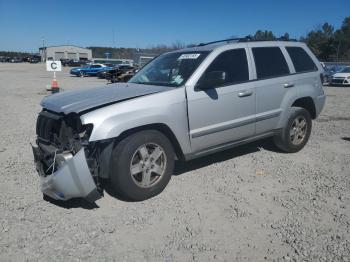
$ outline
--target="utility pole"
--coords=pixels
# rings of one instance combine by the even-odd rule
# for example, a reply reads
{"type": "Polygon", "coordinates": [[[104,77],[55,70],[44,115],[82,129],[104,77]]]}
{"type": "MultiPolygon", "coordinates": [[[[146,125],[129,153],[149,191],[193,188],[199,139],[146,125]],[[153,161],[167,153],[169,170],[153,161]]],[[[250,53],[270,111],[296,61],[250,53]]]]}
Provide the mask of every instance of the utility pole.
{"type": "Polygon", "coordinates": [[[43,62],[46,61],[46,56],[45,53],[46,55],[45,46],[45,39],[42,35],[42,60],[43,62]]]}
{"type": "Polygon", "coordinates": [[[113,29],[113,47],[116,48],[115,37],[115,29],[113,29]]]}

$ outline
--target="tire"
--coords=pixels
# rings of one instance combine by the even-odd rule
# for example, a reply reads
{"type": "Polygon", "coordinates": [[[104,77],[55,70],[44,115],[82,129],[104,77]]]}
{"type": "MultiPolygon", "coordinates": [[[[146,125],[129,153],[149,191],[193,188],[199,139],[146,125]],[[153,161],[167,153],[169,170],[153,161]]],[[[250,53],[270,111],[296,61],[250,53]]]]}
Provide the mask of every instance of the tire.
{"type": "Polygon", "coordinates": [[[274,136],[274,142],[277,147],[281,150],[288,153],[294,153],[300,151],[306,144],[310,136],[312,127],[312,121],[311,116],[309,112],[303,108],[297,107],[292,107],[286,126],[282,129],[280,133],[274,136]]]}
{"type": "Polygon", "coordinates": [[[160,132],[155,130],[145,130],[133,134],[125,138],[116,145],[113,150],[111,162],[112,171],[111,172],[111,185],[114,192],[123,199],[130,201],[141,201],[152,197],[162,192],[168,183],[173,172],[175,155],[172,145],[166,136],[160,132]]]}
{"type": "Polygon", "coordinates": [[[83,78],[84,77],[87,75],[83,72],[79,72],[79,76],[83,78]]]}

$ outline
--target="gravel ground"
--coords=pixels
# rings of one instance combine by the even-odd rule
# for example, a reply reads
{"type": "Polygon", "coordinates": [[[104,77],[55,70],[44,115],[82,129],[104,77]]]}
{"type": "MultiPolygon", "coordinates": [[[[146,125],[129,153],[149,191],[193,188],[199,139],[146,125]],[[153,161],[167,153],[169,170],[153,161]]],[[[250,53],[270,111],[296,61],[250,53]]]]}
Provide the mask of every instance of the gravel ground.
{"type": "MultiPolygon", "coordinates": [[[[309,143],[301,152],[294,154],[277,153],[269,139],[185,163],[177,163],[175,174],[163,193],[147,201],[135,203],[123,202],[107,194],[94,205],[77,200],[60,203],[50,203],[43,200],[39,188],[39,180],[34,167],[30,144],[35,139],[35,123],[40,101],[46,93],[45,88],[50,82],[51,75],[46,72],[43,64],[0,64],[0,207],[0,261],[209,261],[350,261],[350,88],[326,87],[327,99],[326,107],[321,115],[313,124],[313,130],[309,143]]],[[[103,79],[70,77],[66,68],[58,77],[59,85],[66,90],[106,83],[103,79]]]]}

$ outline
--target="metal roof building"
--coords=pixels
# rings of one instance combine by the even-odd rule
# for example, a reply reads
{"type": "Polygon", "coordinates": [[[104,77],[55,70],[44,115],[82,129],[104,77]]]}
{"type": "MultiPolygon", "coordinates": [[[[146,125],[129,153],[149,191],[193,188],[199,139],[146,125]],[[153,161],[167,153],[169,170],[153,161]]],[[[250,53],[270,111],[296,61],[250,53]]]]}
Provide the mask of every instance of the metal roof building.
{"type": "Polygon", "coordinates": [[[77,60],[92,60],[92,50],[72,45],[59,45],[57,46],[51,46],[39,48],[39,52],[43,61],[50,60],[70,59],[77,60]]]}

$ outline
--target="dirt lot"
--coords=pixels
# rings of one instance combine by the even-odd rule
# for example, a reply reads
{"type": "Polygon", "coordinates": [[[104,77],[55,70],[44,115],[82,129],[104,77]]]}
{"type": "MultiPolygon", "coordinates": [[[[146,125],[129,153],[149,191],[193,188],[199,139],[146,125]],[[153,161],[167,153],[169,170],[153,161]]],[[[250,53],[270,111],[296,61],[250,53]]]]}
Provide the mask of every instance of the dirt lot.
{"type": "MultiPolygon", "coordinates": [[[[301,152],[294,154],[277,153],[269,140],[251,144],[186,163],[177,163],[175,174],[164,192],[155,198],[139,203],[124,202],[107,195],[93,205],[77,200],[54,204],[44,201],[39,189],[39,180],[34,167],[30,144],[35,139],[35,123],[37,114],[40,110],[39,102],[46,93],[45,88],[50,82],[50,76],[42,64],[0,64],[0,244],[0,261],[214,261],[294,261],[350,261],[350,88],[326,87],[327,103],[322,115],[313,124],[313,131],[309,143],[301,152]]],[[[69,77],[68,70],[58,74],[59,85],[66,90],[105,84],[105,79],[69,77]]]]}

